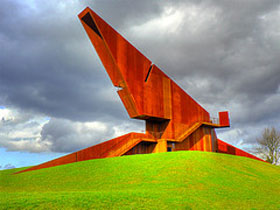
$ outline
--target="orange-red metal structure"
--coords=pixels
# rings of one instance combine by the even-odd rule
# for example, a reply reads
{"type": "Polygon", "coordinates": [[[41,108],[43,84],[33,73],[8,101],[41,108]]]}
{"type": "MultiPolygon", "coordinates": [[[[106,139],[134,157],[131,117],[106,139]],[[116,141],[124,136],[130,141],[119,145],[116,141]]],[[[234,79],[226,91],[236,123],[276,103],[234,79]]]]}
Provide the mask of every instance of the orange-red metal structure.
{"type": "Polygon", "coordinates": [[[217,144],[218,146],[217,151],[218,153],[222,153],[234,155],[247,157],[249,158],[258,160],[266,162],[266,161],[263,160],[251,154],[246,152],[231,145],[219,139],[217,139],[217,144]]]}
{"type": "Polygon", "coordinates": [[[136,119],[145,120],[146,124],[146,133],[131,133],[71,154],[62,157],[40,165],[30,168],[24,171],[34,170],[79,161],[100,158],[112,157],[124,155],[149,153],[184,150],[195,150],[213,152],[220,152],[244,156],[256,159],[256,157],[242,151],[224,142],[217,140],[215,128],[225,127],[229,127],[230,125],[228,112],[219,112],[219,119],[214,120],[210,118],[210,114],[154,64],[133,46],[108,24],[94,12],[89,8],[87,8],[79,14],[79,18],[82,24],[107,72],[114,86],[119,88],[118,93],[130,117],[136,119]]]}

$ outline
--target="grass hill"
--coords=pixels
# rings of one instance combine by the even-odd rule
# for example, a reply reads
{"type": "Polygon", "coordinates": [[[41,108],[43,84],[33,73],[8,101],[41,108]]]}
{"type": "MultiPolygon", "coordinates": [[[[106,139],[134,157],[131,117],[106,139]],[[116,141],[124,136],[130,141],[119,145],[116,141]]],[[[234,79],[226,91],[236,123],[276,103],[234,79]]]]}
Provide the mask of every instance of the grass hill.
{"type": "Polygon", "coordinates": [[[11,174],[24,168],[0,171],[0,209],[130,209],[280,209],[280,167],[247,158],[222,154],[192,151],[141,155],[136,155],[86,161],[14,175],[11,174]]]}

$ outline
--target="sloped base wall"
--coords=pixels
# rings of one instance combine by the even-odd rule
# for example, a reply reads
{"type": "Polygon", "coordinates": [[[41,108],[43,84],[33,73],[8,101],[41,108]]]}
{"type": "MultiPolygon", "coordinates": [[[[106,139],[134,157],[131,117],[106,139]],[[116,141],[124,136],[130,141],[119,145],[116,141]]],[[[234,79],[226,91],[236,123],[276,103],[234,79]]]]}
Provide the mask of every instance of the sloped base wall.
{"type": "MultiPolygon", "coordinates": [[[[51,167],[82,161],[93,159],[97,159],[116,156],[125,155],[142,154],[153,153],[155,149],[157,142],[147,142],[143,141],[134,146],[130,149],[126,150],[127,152],[120,154],[117,153],[121,147],[136,139],[146,138],[145,134],[134,133],[130,133],[116,138],[88,148],[64,156],[41,164],[27,169],[16,173],[19,173],[51,167]]],[[[214,136],[211,137],[211,130],[207,128],[200,128],[192,134],[183,142],[177,143],[168,142],[167,147],[168,147],[167,151],[193,150],[198,151],[206,151],[210,152],[217,146],[216,152],[247,157],[265,162],[265,161],[253,155],[248,153],[218,139],[214,136]],[[213,144],[213,139],[214,137],[215,147],[213,144]]]]}
{"type": "Polygon", "coordinates": [[[246,152],[231,145],[219,139],[217,139],[218,149],[217,147],[217,152],[220,153],[230,154],[233,155],[242,156],[254,159],[265,162],[267,162],[253,155],[246,152]]]}
{"type": "Polygon", "coordinates": [[[118,154],[114,154],[114,152],[117,152],[120,147],[124,145],[129,141],[134,139],[147,137],[146,136],[145,134],[137,133],[130,133],[116,138],[87,148],[61,157],[38,165],[27,169],[16,173],[20,173],[39,169],[57,166],[60,165],[67,164],[75,162],[88,160],[93,159],[97,159],[116,156],[120,156],[118,154]]]}

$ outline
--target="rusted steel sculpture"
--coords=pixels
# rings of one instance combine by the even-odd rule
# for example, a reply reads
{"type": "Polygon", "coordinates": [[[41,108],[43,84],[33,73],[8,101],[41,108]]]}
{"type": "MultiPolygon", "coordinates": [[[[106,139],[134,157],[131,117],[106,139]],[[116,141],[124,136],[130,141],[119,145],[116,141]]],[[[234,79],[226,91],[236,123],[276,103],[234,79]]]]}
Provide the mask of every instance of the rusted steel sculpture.
{"type": "Polygon", "coordinates": [[[145,120],[146,124],[146,133],[130,133],[88,148],[30,168],[24,171],[33,170],[65,164],[85,160],[120,156],[125,155],[187,150],[195,150],[213,152],[219,152],[249,157],[255,159],[262,160],[256,157],[217,139],[215,131],[215,128],[230,127],[228,112],[220,112],[218,120],[213,121],[210,117],[209,113],[203,108],[173,81],[155,65],[94,12],[89,8],[87,8],[79,14],[79,18],[101,60],[114,86],[119,88],[118,93],[130,117],[141,120],[145,120]]]}

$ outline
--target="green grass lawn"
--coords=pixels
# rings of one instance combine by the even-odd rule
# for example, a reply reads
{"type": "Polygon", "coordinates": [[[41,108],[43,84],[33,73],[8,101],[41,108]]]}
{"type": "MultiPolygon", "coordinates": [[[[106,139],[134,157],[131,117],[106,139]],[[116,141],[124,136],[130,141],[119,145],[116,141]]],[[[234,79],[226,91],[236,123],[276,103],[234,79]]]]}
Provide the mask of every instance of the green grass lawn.
{"type": "Polygon", "coordinates": [[[214,153],[186,151],[187,152],[178,152],[128,156],[86,161],[14,175],[10,174],[23,169],[13,169],[0,171],[0,209],[280,209],[280,167],[242,157],[214,153]]]}

